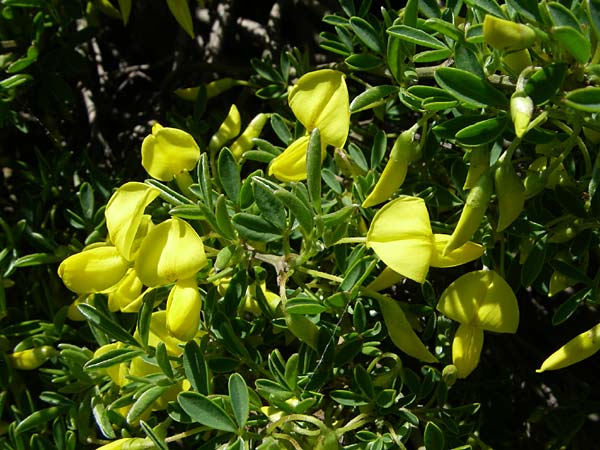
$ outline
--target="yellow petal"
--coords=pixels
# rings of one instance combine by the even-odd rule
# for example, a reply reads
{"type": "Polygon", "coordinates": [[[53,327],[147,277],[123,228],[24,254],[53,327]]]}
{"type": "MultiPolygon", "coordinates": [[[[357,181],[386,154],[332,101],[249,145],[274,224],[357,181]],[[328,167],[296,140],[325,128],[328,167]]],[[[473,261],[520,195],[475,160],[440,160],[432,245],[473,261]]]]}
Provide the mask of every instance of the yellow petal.
{"type": "Polygon", "coordinates": [[[108,297],[109,311],[115,311],[119,310],[123,311],[141,295],[143,284],[132,267],[128,272],[113,292],[110,293],[108,297]]]}
{"type": "Polygon", "coordinates": [[[573,338],[546,359],[543,363],[541,367],[537,372],[542,372],[548,370],[557,370],[571,365],[581,361],[595,354],[600,348],[600,324],[597,325],[573,338]]]}
{"type": "Polygon", "coordinates": [[[438,311],[450,318],[463,324],[475,325],[484,330],[497,332],[515,333],[519,322],[519,310],[517,300],[511,288],[501,276],[493,271],[481,270],[467,273],[460,277],[448,286],[441,296],[437,306],[438,311]]]}
{"type": "Polygon", "coordinates": [[[309,133],[314,128],[319,128],[322,141],[329,145],[342,148],[348,135],[350,115],[348,90],[345,81],[345,75],[341,72],[329,69],[324,69],[304,74],[290,92],[288,100],[290,107],[298,119],[304,126],[309,133]]]}
{"type": "Polygon", "coordinates": [[[114,287],[123,277],[126,273],[129,267],[129,263],[122,257],[114,246],[98,246],[70,256],[61,263],[58,269],[58,274],[67,288],[79,294],[102,292],[114,287]]]}
{"type": "Polygon", "coordinates": [[[142,221],[143,213],[145,209],[159,194],[158,190],[146,184],[137,182],[128,182],[117,189],[108,202],[105,213],[107,227],[110,239],[123,257],[128,260],[132,260],[134,248],[134,240],[142,221]]]}
{"type": "Polygon", "coordinates": [[[306,167],[306,158],[309,136],[307,135],[296,140],[283,152],[271,161],[269,168],[269,174],[274,176],[281,181],[301,181],[307,178],[306,167]]]}
{"type": "MultiPolygon", "coordinates": [[[[182,354],[183,348],[179,345],[185,343],[181,341],[168,333],[166,321],[167,314],[166,310],[163,310],[152,313],[150,327],[150,331],[148,341],[148,345],[155,348],[159,342],[163,342],[166,347],[167,353],[172,356],[178,356],[182,354]]],[[[139,335],[137,329],[133,337],[137,338],[139,335]]]]}
{"type": "Polygon", "coordinates": [[[143,284],[150,287],[164,285],[194,277],[197,272],[207,265],[207,261],[204,251],[202,240],[191,226],[182,219],[174,218],[165,221],[153,228],[143,240],[135,264],[135,270],[143,284]]]}
{"type": "Polygon", "coordinates": [[[424,282],[427,274],[433,249],[433,238],[427,209],[423,200],[417,197],[401,196],[387,204],[378,211],[373,220],[367,235],[366,245],[374,250],[381,260],[394,271],[404,276],[420,283],[424,282]]]}
{"type": "Polygon", "coordinates": [[[202,301],[198,287],[195,279],[179,281],[171,290],[169,294],[166,308],[167,314],[166,319],[167,329],[170,335],[182,341],[190,341],[196,334],[200,324],[200,317],[202,301]]]}
{"type": "Polygon", "coordinates": [[[483,330],[475,326],[460,324],[453,340],[452,349],[453,364],[456,366],[459,378],[466,378],[478,365],[483,345],[484,335],[483,330]]]}
{"type": "Polygon", "coordinates": [[[430,263],[431,267],[442,268],[452,267],[464,264],[479,258],[483,255],[484,248],[479,244],[469,241],[458,248],[444,255],[443,256],[443,251],[447,244],[450,238],[450,235],[444,234],[434,234],[434,247],[430,263]]]}
{"type": "Polygon", "coordinates": [[[387,266],[366,288],[376,291],[380,291],[392,286],[402,281],[406,277],[394,271],[387,266]]]}
{"type": "Polygon", "coordinates": [[[194,168],[200,156],[200,150],[193,137],[188,133],[182,130],[166,127],[153,127],[152,133],[145,138],[142,144],[142,165],[151,177],[161,181],[171,181],[175,175],[183,171],[189,171],[194,168]]]}
{"type": "Polygon", "coordinates": [[[428,363],[437,362],[435,356],[431,354],[416,334],[412,328],[400,306],[396,301],[383,295],[378,295],[377,299],[391,340],[398,348],[407,354],[415,358],[428,363]]]}

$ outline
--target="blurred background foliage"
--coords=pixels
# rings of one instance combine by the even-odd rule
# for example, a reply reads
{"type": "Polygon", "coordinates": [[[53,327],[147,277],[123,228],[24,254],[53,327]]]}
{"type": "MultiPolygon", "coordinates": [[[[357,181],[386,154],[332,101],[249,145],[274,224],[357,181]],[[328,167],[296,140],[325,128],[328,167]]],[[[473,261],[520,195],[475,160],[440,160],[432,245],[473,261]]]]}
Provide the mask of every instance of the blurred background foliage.
{"type": "MultiPolygon", "coordinates": [[[[128,180],[143,179],[139,148],[154,121],[188,130],[203,148],[235,102],[245,124],[259,112],[277,112],[292,121],[285,98],[291,81],[315,67],[335,67],[347,72],[351,100],[370,86],[397,84],[407,88],[415,79],[433,86],[433,75],[422,68],[451,57],[428,54],[412,61],[402,61],[398,72],[383,70],[390,61],[384,49],[391,44],[384,15],[405,6],[393,2],[284,0],[276,1],[190,1],[194,39],[179,26],[166,1],[133,1],[127,25],[102,1],[2,0],[0,18],[0,165],[2,169],[0,279],[0,449],[97,448],[87,437],[108,436],[99,417],[107,414],[96,401],[106,382],[82,368],[98,345],[98,332],[66,318],[72,297],[55,274],[58,262],[89,243],[102,240],[106,234],[103,207],[115,187],[128,180]],[[6,354],[35,346],[59,346],[62,354],[39,370],[25,372],[11,369],[6,354]],[[245,81],[214,97],[199,95],[193,102],[174,94],[177,89],[201,86],[225,77],[245,81]]],[[[368,398],[375,390],[359,368],[376,360],[365,347],[397,352],[382,335],[374,301],[363,300],[350,316],[331,299],[331,320],[324,325],[330,332],[339,316],[346,348],[323,354],[323,373],[311,374],[312,389],[324,395],[352,384],[354,392],[337,394],[338,403],[348,407],[380,410],[417,431],[405,448],[416,448],[425,441],[427,449],[459,448],[594,449],[599,439],[600,395],[596,374],[600,371],[599,358],[591,358],[564,371],[535,374],[535,369],[550,352],[597,322],[598,216],[578,210],[590,179],[583,176],[583,165],[599,163],[571,155],[565,165],[575,181],[558,192],[547,190],[527,204],[527,219],[516,223],[506,235],[506,275],[518,296],[522,323],[516,336],[487,335],[481,365],[470,377],[451,386],[438,370],[404,357],[403,380],[391,383],[405,398],[390,413],[383,394],[376,405],[368,398]],[[570,239],[550,245],[526,242],[537,230],[534,225],[562,217],[566,209],[571,224],[578,218],[587,224],[570,239]],[[557,266],[579,280],[577,287],[548,298],[548,281],[557,266]],[[528,264],[518,261],[528,245],[535,250],[528,264]],[[363,307],[365,325],[355,312],[363,307]],[[444,412],[442,406],[461,409],[444,412]]],[[[342,154],[351,164],[329,158],[324,165],[332,174],[329,186],[363,197],[373,184],[379,159],[367,159],[378,128],[393,134],[409,127],[422,113],[423,100],[416,90],[391,90],[375,98],[378,107],[359,112],[353,129],[355,146],[342,154]]],[[[466,175],[466,158],[458,145],[443,153],[446,138],[442,131],[428,139],[421,161],[411,166],[404,193],[426,196],[435,224],[448,231],[464,193],[443,188],[466,175]]],[[[413,305],[416,314],[425,314],[441,336],[453,327],[433,310],[436,296],[463,270],[436,271],[424,287],[404,284],[392,294],[399,299],[426,299],[413,305]]],[[[441,11],[435,2],[422,0],[415,28],[427,29],[428,18],[453,24],[451,31],[433,20],[428,31],[444,40],[457,28],[461,9],[479,18],[496,3],[485,1],[448,2],[441,11]]],[[[573,76],[557,89],[572,89],[597,81],[597,55],[571,54],[580,41],[570,35],[554,54],[571,64],[573,76]]],[[[263,319],[253,321],[254,337],[264,331],[264,342],[245,343],[260,350],[272,376],[295,353],[282,336],[269,334],[263,319]]],[[[467,43],[452,58],[463,68],[505,75],[512,90],[516,81],[496,51],[483,62],[467,43]]],[[[560,5],[573,12],[598,49],[586,11],[595,1],[552,3],[553,20],[568,20],[560,5]]],[[[398,448],[388,433],[377,434],[364,430],[353,448],[398,448]]],[[[237,350],[229,348],[226,356],[211,365],[220,392],[227,392],[227,377],[237,350]]],[[[596,134],[600,129],[595,114],[585,118],[589,134],[583,136],[594,157],[598,152],[596,134]]],[[[543,23],[530,1],[506,3],[532,23],[543,23]]],[[[339,261],[339,270],[350,272],[359,256],[337,249],[327,257],[339,261]]],[[[196,448],[217,448],[223,442],[209,432],[185,443],[196,448]]],[[[546,146],[564,144],[572,131],[555,124],[546,130],[558,137],[546,146]]],[[[282,146],[281,129],[274,125],[263,138],[282,146]]],[[[306,367],[316,364],[315,353],[303,348],[298,353],[306,367]]],[[[526,173],[533,151],[519,155],[520,173],[526,173]]],[[[337,448],[307,438],[303,448],[337,448]]],[[[135,317],[119,317],[126,330],[135,328],[135,317]]],[[[279,375],[278,386],[262,386],[264,391],[296,381],[279,375]]],[[[498,240],[489,226],[480,238],[498,240]]],[[[257,375],[243,372],[252,389],[257,375]]],[[[487,263],[501,258],[498,252],[489,251],[487,263]]],[[[260,166],[251,162],[243,168],[246,174],[260,166]]],[[[186,430],[180,423],[168,435],[186,430]]],[[[423,49],[443,50],[430,42],[423,49]]],[[[482,44],[474,31],[472,45],[482,44]]],[[[439,102],[455,102],[443,94],[439,102]]],[[[433,118],[437,110],[424,108],[433,118]]],[[[543,142],[529,142],[529,150],[543,142]]]]}

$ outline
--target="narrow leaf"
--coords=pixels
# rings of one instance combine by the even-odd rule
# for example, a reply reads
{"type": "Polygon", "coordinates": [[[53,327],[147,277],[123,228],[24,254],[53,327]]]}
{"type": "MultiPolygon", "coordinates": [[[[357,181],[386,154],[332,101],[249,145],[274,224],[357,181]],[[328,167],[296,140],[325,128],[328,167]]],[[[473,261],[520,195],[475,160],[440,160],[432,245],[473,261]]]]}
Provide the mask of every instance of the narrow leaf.
{"type": "Polygon", "coordinates": [[[233,421],[221,407],[214,403],[205,395],[195,392],[181,392],[178,396],[178,403],[187,414],[196,422],[213,429],[234,433],[237,428],[233,421]]]}

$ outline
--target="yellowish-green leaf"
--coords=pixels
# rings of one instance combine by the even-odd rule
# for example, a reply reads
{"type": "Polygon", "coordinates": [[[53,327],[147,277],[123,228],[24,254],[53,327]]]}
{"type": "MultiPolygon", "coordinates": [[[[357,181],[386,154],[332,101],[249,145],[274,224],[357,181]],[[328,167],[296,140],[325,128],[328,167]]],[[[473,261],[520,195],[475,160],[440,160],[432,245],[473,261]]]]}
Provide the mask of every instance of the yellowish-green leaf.
{"type": "Polygon", "coordinates": [[[192,17],[187,0],[167,0],[168,7],[175,18],[179,24],[190,37],[193,38],[195,37],[193,26],[192,17]]]}

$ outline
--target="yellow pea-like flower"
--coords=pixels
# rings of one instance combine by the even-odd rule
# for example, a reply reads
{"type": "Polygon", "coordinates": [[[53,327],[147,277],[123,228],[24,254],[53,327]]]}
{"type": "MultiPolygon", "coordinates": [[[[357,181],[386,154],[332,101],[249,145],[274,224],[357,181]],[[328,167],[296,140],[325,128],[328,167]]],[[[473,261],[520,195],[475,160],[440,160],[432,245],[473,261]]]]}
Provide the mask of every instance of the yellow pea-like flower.
{"type": "Polygon", "coordinates": [[[457,248],[445,254],[444,251],[450,239],[451,235],[445,234],[433,234],[433,250],[430,262],[430,267],[441,268],[455,267],[470,262],[479,258],[483,255],[484,249],[482,245],[469,241],[457,248]]]}
{"type": "Polygon", "coordinates": [[[14,368],[20,370],[34,370],[38,368],[51,358],[56,355],[57,351],[51,346],[42,346],[16,352],[8,355],[8,363],[14,368]]]}
{"type": "Polygon", "coordinates": [[[458,378],[465,378],[476,368],[479,362],[484,340],[484,334],[482,329],[468,324],[460,324],[452,342],[452,351],[453,365],[456,366],[458,378]]]}
{"type": "Polygon", "coordinates": [[[167,329],[170,335],[181,341],[190,341],[196,334],[200,324],[200,316],[202,304],[202,299],[195,279],[189,279],[178,282],[171,290],[168,297],[166,311],[167,311],[166,320],[167,329]]]}
{"type": "Polygon", "coordinates": [[[536,34],[534,30],[526,25],[499,18],[492,15],[486,15],[483,24],[483,33],[485,41],[487,44],[497,49],[510,52],[525,49],[533,44],[536,39],[536,34]]]}
{"type": "Polygon", "coordinates": [[[179,218],[171,218],[156,226],[149,232],[142,242],[135,264],[135,271],[144,285],[151,287],[163,285],[194,277],[196,273],[208,264],[205,254],[202,240],[190,224],[179,218]]]}
{"type": "Polygon", "coordinates": [[[417,197],[401,196],[383,206],[376,214],[367,233],[366,245],[373,250],[386,265],[396,272],[419,283],[424,283],[428,271],[433,250],[432,240],[433,236],[426,206],[424,200],[417,197]]]}
{"type": "Polygon", "coordinates": [[[543,372],[549,370],[555,370],[567,367],[583,360],[595,354],[600,348],[600,324],[597,325],[573,338],[547,358],[536,372],[543,372]]]}
{"type": "MultiPolygon", "coordinates": [[[[133,268],[131,268],[115,289],[115,290],[108,294],[108,305],[110,311],[116,311],[120,310],[123,311],[139,297],[142,291],[143,285],[137,274],[133,268]]],[[[134,311],[128,310],[129,313],[134,311]]]]}
{"type": "Polygon", "coordinates": [[[70,256],[59,265],[58,274],[67,288],[79,294],[104,292],[116,286],[126,273],[130,265],[129,261],[125,260],[114,246],[103,245],[91,248],[70,256]]]}
{"type": "Polygon", "coordinates": [[[144,210],[159,194],[158,190],[146,184],[137,182],[128,182],[117,189],[110,198],[105,211],[106,222],[109,235],[111,241],[125,259],[129,260],[133,260],[137,249],[135,245],[135,239],[142,224],[144,215],[144,210]]]}
{"type": "Polygon", "coordinates": [[[200,157],[200,150],[194,139],[189,133],[175,128],[163,127],[157,124],[152,128],[152,133],[145,138],[142,144],[142,165],[151,177],[161,181],[170,181],[178,175],[186,173],[194,168],[200,157]]]}
{"type": "MultiPolygon", "coordinates": [[[[286,182],[301,181],[306,179],[306,160],[309,136],[305,135],[292,142],[282,153],[272,160],[269,166],[269,175],[274,175],[278,180],[286,182]]],[[[322,156],[325,157],[325,148],[324,141],[321,139],[322,149],[322,156]]]]}
{"type": "MultiPolygon", "coordinates": [[[[183,351],[182,344],[186,343],[171,335],[168,331],[167,326],[167,312],[164,310],[160,310],[152,313],[150,325],[150,331],[148,339],[148,345],[155,348],[160,342],[164,343],[168,354],[175,357],[180,356],[183,351]]],[[[133,336],[137,339],[139,336],[137,329],[133,336]]]]}
{"type": "Polygon", "coordinates": [[[121,438],[116,440],[97,448],[96,450],[150,450],[156,448],[152,442],[149,438],[121,438]]]}

